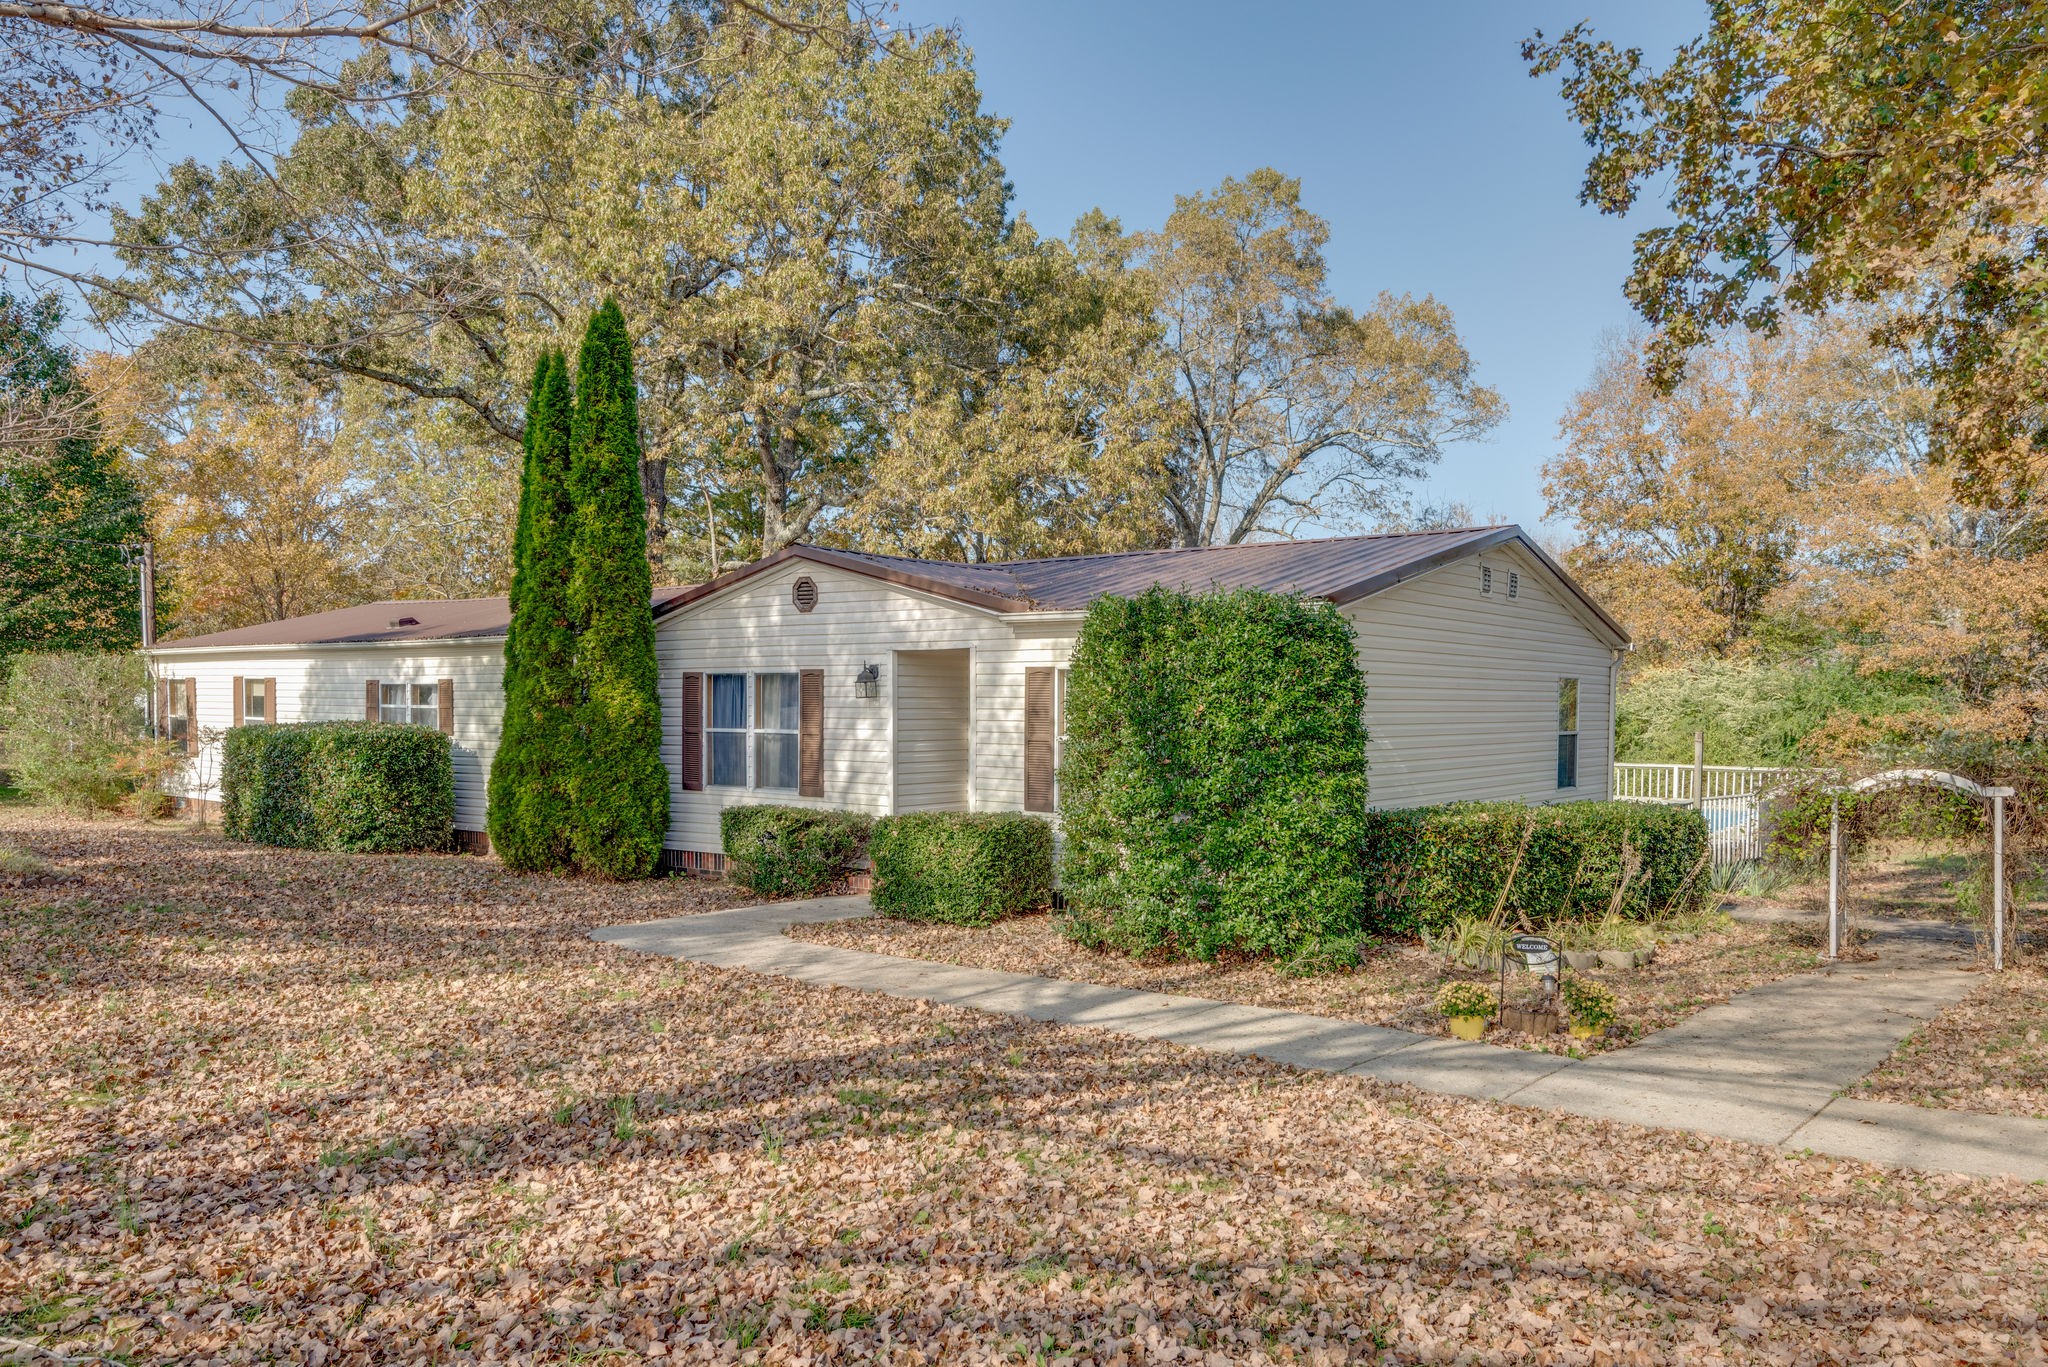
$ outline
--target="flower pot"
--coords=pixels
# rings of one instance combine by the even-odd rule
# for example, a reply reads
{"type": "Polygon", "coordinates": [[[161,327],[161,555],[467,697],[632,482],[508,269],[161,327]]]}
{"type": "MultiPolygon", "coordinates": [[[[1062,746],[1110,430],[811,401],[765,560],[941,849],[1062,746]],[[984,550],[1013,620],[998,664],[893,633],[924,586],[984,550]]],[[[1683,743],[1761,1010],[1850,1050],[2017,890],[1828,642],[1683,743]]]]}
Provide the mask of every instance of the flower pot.
{"type": "Polygon", "coordinates": [[[1567,967],[1574,971],[1589,971],[1600,967],[1601,953],[1597,950],[1564,950],[1561,955],[1567,967]]]}
{"type": "Polygon", "coordinates": [[[1631,970],[1638,966],[1638,953],[1633,950],[1603,950],[1599,951],[1599,960],[1602,967],[1613,970],[1631,970]]]}
{"type": "Polygon", "coordinates": [[[1569,1026],[1569,1032],[1574,1039],[1589,1039],[1600,1033],[1599,1027],[1582,1024],[1574,1020],[1569,1026]]]}
{"type": "Polygon", "coordinates": [[[1454,1038],[1470,1041],[1477,1041],[1482,1038],[1488,1018],[1483,1016],[1451,1016],[1447,1018],[1451,1034],[1454,1038]]]}

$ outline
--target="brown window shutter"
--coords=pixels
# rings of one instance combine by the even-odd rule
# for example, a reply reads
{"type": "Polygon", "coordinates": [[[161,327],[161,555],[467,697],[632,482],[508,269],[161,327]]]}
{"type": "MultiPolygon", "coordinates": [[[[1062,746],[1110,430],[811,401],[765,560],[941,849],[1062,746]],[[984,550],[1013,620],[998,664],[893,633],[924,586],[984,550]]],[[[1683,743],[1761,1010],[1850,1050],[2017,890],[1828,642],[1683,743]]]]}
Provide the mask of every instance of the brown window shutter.
{"type": "Polygon", "coordinates": [[[1024,810],[1050,813],[1054,808],[1054,669],[1050,667],[1030,667],[1025,670],[1024,810]]]}
{"type": "Polygon", "coordinates": [[[681,677],[681,788],[685,791],[702,791],[704,787],[704,727],[703,674],[695,672],[686,672],[681,677]]]}
{"type": "Polygon", "coordinates": [[[823,797],[823,713],[824,671],[815,669],[800,671],[800,755],[799,796],[823,797]]]}
{"type": "Polygon", "coordinates": [[[169,737],[171,730],[170,719],[172,682],[167,679],[159,678],[157,688],[156,719],[156,734],[160,737],[169,737]]]}
{"type": "Polygon", "coordinates": [[[183,682],[185,693],[185,717],[187,726],[185,746],[188,750],[197,743],[199,732],[197,682],[195,677],[188,677],[183,682]]]}
{"type": "Polygon", "coordinates": [[[437,724],[440,731],[451,736],[454,734],[454,681],[444,677],[437,682],[437,724]]]}
{"type": "Polygon", "coordinates": [[[233,676],[232,681],[232,726],[238,727],[244,724],[245,686],[244,676],[233,676]]]}
{"type": "Polygon", "coordinates": [[[365,696],[365,720],[373,722],[381,721],[381,681],[374,679],[366,681],[365,696]]]}
{"type": "Polygon", "coordinates": [[[281,721],[277,682],[275,678],[268,678],[264,681],[266,718],[267,723],[275,724],[281,721]]]}

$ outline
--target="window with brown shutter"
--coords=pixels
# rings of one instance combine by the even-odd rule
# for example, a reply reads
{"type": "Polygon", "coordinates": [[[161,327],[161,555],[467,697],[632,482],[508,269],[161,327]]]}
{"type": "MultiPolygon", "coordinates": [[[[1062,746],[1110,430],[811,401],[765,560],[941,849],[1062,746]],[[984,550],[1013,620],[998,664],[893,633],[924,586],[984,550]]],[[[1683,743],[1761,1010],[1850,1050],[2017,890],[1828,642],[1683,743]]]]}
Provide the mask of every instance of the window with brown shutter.
{"type": "Polygon", "coordinates": [[[1025,670],[1024,810],[1049,813],[1054,810],[1055,744],[1054,669],[1050,667],[1030,667],[1025,670]]]}
{"type": "Polygon", "coordinates": [[[703,674],[695,672],[685,672],[681,677],[681,788],[685,791],[703,791],[704,780],[703,674]]]}
{"type": "Polygon", "coordinates": [[[372,679],[365,682],[365,720],[374,722],[381,721],[381,685],[379,680],[372,679]]]}
{"type": "Polygon", "coordinates": [[[194,738],[198,737],[198,694],[196,678],[188,677],[183,682],[185,705],[185,739],[184,748],[189,751],[194,738]]]}
{"type": "Polygon", "coordinates": [[[232,676],[232,725],[238,727],[244,724],[245,682],[243,676],[232,676]]]}
{"type": "Polygon", "coordinates": [[[454,680],[446,678],[438,680],[437,689],[437,724],[440,731],[451,736],[454,734],[454,680]]]}
{"type": "Polygon", "coordinates": [[[824,671],[816,669],[800,670],[800,773],[798,790],[800,796],[823,797],[822,746],[824,671]]]}

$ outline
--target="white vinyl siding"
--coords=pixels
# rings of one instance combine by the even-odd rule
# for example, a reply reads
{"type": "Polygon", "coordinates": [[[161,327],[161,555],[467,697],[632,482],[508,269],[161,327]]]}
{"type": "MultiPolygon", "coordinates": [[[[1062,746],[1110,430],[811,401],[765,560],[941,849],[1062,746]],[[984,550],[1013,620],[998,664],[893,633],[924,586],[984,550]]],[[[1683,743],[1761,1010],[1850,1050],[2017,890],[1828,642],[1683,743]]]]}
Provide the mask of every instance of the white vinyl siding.
{"type": "Polygon", "coordinates": [[[971,652],[964,650],[936,651],[902,651],[895,653],[897,685],[895,695],[896,811],[966,811],[970,802],[971,720],[971,652]]]}
{"type": "Polygon", "coordinates": [[[971,651],[971,777],[966,805],[972,810],[1021,810],[1023,802],[1023,692],[1026,666],[1064,664],[1071,652],[1075,627],[1071,620],[1049,622],[1034,614],[999,615],[952,603],[833,567],[797,562],[766,573],[657,621],[665,738],[664,755],[672,780],[670,849],[719,852],[719,813],[728,805],[771,802],[887,814],[917,795],[900,791],[893,763],[898,651],[971,651]],[[680,675],[686,671],[713,673],[808,669],[823,670],[822,797],[710,787],[695,793],[680,789],[680,675]],[[800,613],[791,601],[792,584],[801,575],[813,579],[819,592],[812,612],[800,613]],[[856,678],[865,663],[882,667],[878,697],[857,697],[856,678]]]}
{"type": "Polygon", "coordinates": [[[1472,560],[1457,561],[1348,606],[1366,679],[1370,801],[1377,808],[1407,807],[1461,800],[1521,800],[1534,803],[1607,798],[1610,786],[1611,650],[1565,599],[1566,590],[1527,553],[1504,547],[1472,560]],[[1578,678],[1578,787],[1557,788],[1559,680],[1578,678]],[[1483,593],[1481,568],[1493,569],[1494,593],[1483,593]],[[1502,588],[1509,573],[1516,574],[1516,595],[1510,599],[1502,588]]]}
{"type": "MultiPolygon", "coordinates": [[[[275,678],[278,696],[269,704],[275,721],[362,720],[365,716],[365,686],[370,679],[431,690],[440,678],[454,680],[453,757],[457,829],[484,831],[488,769],[498,744],[504,707],[502,641],[436,641],[404,646],[295,648],[253,647],[184,652],[171,645],[150,652],[159,676],[196,679],[198,712],[194,734],[209,743],[197,746],[171,791],[188,797],[218,800],[220,734],[232,725],[232,678],[275,678]]],[[[432,702],[412,708],[410,691],[406,719],[433,728],[439,718],[432,702]]]]}

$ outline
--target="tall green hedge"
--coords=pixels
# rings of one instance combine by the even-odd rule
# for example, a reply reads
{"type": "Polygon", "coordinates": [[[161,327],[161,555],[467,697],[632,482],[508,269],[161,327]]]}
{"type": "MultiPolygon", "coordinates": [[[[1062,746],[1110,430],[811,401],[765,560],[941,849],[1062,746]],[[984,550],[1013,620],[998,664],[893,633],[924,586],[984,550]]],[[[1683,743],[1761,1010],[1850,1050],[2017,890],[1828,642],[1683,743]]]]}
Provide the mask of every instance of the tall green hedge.
{"type": "Polygon", "coordinates": [[[507,866],[520,871],[564,870],[572,866],[569,782],[576,742],[575,640],[568,601],[573,506],[569,487],[572,405],[566,359],[559,351],[548,351],[537,364],[528,411],[504,666],[505,717],[489,780],[488,825],[493,848],[507,866]]]}
{"type": "Polygon", "coordinates": [[[811,896],[830,888],[850,863],[862,855],[868,842],[872,819],[861,813],[784,805],[750,805],[725,808],[721,814],[721,841],[730,880],[758,895],[769,897],[811,896]]]}
{"type": "Polygon", "coordinates": [[[1535,808],[1517,803],[1467,803],[1370,813],[1360,851],[1373,893],[1364,917],[1374,929],[1409,930],[1439,927],[1460,916],[1488,916],[1502,903],[1502,885],[1509,884],[1504,906],[1538,921],[1605,915],[1621,888],[1620,912],[1633,918],[1690,907],[1707,894],[1708,832],[1701,814],[1688,808],[1625,802],[1575,802],[1535,808]]]}
{"type": "Polygon", "coordinates": [[[1365,688],[1350,626],[1328,601],[1248,590],[1192,595],[1156,588],[1133,599],[1103,597],[1090,608],[1080,631],[1067,688],[1065,752],[1059,775],[1063,843],[1061,882],[1074,938],[1136,954],[1157,949],[1205,959],[1225,950],[1290,954],[1309,944],[1356,932],[1367,891],[1357,855],[1367,819],[1365,688]]]}
{"type": "Polygon", "coordinates": [[[1053,838],[1048,822],[1022,813],[973,813],[918,812],[886,817],[876,822],[868,848],[874,882],[872,901],[876,912],[893,917],[983,926],[1047,904],[1052,896],[1053,838]]]}
{"type": "Polygon", "coordinates": [[[224,740],[221,783],[224,834],[233,839],[280,846],[359,852],[391,852],[447,849],[453,840],[454,791],[450,737],[429,728],[357,721],[244,726],[230,730],[224,740]]]}
{"type": "Polygon", "coordinates": [[[578,360],[570,474],[574,510],[568,599],[576,635],[575,678],[580,694],[570,791],[570,840],[579,868],[606,878],[636,878],[650,874],[659,857],[668,823],[669,779],[660,754],[662,734],[637,404],[630,337],[619,306],[608,298],[590,321],[578,360]]]}

